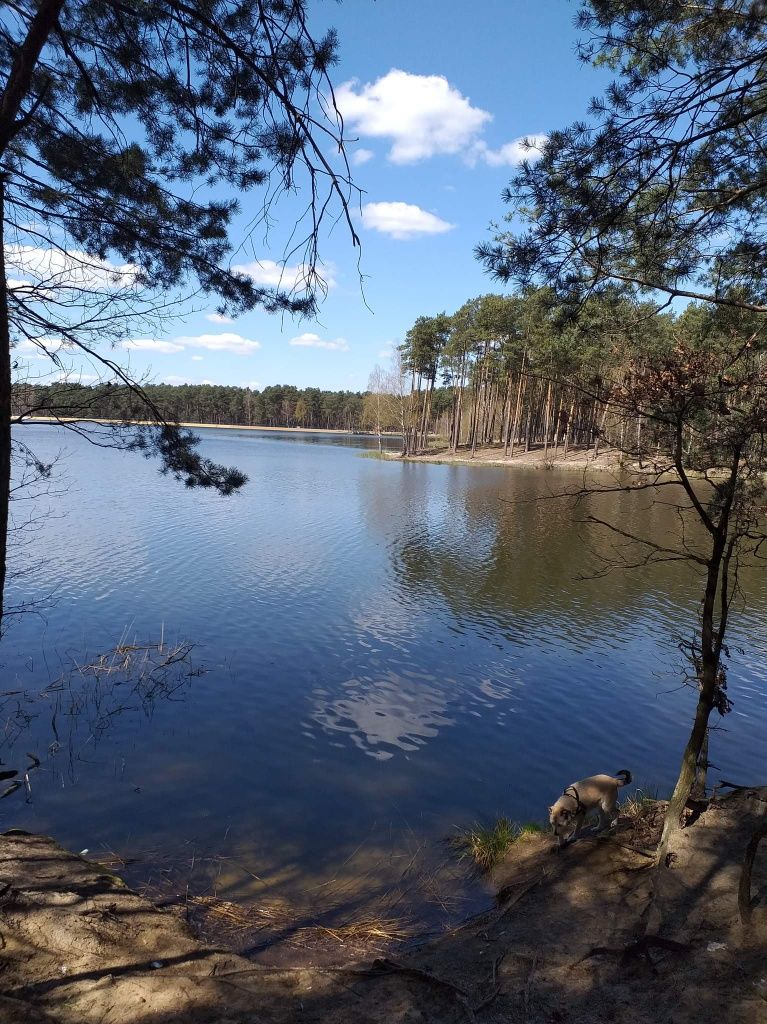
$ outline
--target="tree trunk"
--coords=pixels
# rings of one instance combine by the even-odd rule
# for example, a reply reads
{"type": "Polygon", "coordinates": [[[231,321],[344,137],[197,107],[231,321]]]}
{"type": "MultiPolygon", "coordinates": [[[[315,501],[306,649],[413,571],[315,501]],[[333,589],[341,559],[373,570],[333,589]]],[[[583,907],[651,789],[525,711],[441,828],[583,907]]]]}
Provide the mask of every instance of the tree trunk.
{"type": "Polygon", "coordinates": [[[563,449],[563,455],[565,459],[567,458],[571,428],[572,423],[575,410],[575,399],[573,399],[571,403],[565,430],[563,449]]]}
{"type": "Polygon", "coordinates": [[[544,440],[544,459],[548,458],[549,427],[549,423],[551,403],[551,382],[549,382],[547,390],[543,428],[544,440]]]}
{"type": "Polygon", "coordinates": [[[693,726],[683,754],[679,775],[667,809],[657,856],[660,864],[665,857],[669,839],[680,828],[682,814],[695,782],[700,756],[706,742],[709,718],[712,708],[716,682],[716,668],[701,673],[708,677],[702,680],[693,726]]]}
{"type": "MultiPolygon", "coordinates": [[[[706,582],[700,622],[700,668],[698,673],[699,695],[693,726],[685,748],[678,778],[666,812],[658,853],[658,863],[663,862],[670,836],[680,828],[681,817],[695,781],[700,756],[706,743],[709,717],[714,704],[726,618],[726,611],[720,621],[718,636],[714,624],[715,607],[720,588],[720,573],[724,560],[724,570],[721,585],[724,589],[723,606],[726,607],[728,566],[729,556],[725,559],[724,554],[729,511],[727,506],[712,537],[712,554],[708,562],[706,582]]],[[[687,483],[685,476],[682,483],[687,483]]]]}
{"type": "Polygon", "coordinates": [[[562,412],[564,400],[564,395],[560,394],[556,412],[554,416],[554,420],[553,425],[554,435],[553,439],[554,443],[554,458],[557,456],[561,432],[562,412]]]}
{"type": "Polygon", "coordinates": [[[4,609],[4,592],[6,573],[9,515],[11,460],[11,363],[7,289],[4,254],[4,215],[5,177],[0,174],[0,632],[2,628],[2,620],[4,609]]]}
{"type": "MultiPolygon", "coordinates": [[[[6,177],[0,174],[0,303],[0,629],[4,607],[4,593],[8,540],[11,459],[11,366],[9,317],[4,255],[4,208],[6,177]]],[[[4,157],[9,144],[22,125],[21,106],[28,99],[34,73],[41,52],[58,19],[65,0],[43,0],[31,21],[26,38],[15,54],[9,75],[0,99],[0,158],[4,157]]]]}
{"type": "Polygon", "coordinates": [[[514,419],[511,435],[511,444],[509,456],[513,458],[515,444],[522,417],[522,403],[527,384],[527,378],[525,372],[525,364],[526,352],[524,352],[521,367],[516,399],[514,419]]]}
{"type": "Polygon", "coordinates": [[[503,440],[504,444],[504,457],[508,457],[512,429],[511,402],[511,397],[513,385],[513,374],[510,372],[507,387],[506,412],[504,426],[503,440]]]}

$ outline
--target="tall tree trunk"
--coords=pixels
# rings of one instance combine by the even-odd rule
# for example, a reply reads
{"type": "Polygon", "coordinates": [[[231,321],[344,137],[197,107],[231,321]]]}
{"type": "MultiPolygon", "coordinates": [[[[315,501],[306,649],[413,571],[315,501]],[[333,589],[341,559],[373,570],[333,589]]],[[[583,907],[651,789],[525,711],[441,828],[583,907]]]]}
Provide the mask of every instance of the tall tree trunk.
{"type": "Polygon", "coordinates": [[[511,435],[511,446],[509,454],[513,458],[515,444],[522,414],[523,382],[526,391],[527,378],[525,372],[526,351],[524,351],[521,365],[516,400],[514,418],[511,435]]]}
{"type": "Polygon", "coordinates": [[[508,377],[507,384],[505,404],[503,430],[504,458],[508,455],[511,427],[511,398],[513,386],[513,374],[510,372],[508,377]]]}
{"type": "Polygon", "coordinates": [[[459,389],[457,403],[455,421],[454,434],[453,451],[456,453],[460,443],[461,428],[462,424],[463,408],[464,382],[462,374],[461,383],[459,389]]]}
{"type": "Polygon", "coordinates": [[[7,558],[11,467],[11,360],[7,286],[4,253],[4,224],[5,176],[0,174],[0,632],[2,627],[7,558]]]}
{"type": "Polygon", "coordinates": [[[457,452],[458,447],[460,443],[460,437],[462,421],[463,405],[463,399],[465,383],[465,375],[466,353],[465,348],[462,353],[461,360],[458,391],[457,397],[452,450],[457,452]]]}
{"type": "Polygon", "coordinates": [[[485,368],[483,364],[481,369],[479,379],[474,389],[474,405],[472,418],[471,441],[471,457],[474,457],[477,445],[477,439],[479,433],[484,403],[484,384],[485,368]]]}
{"type": "Polygon", "coordinates": [[[534,381],[533,385],[532,394],[528,400],[528,407],[525,440],[525,453],[529,452],[530,448],[533,425],[533,409],[536,397],[537,389],[537,385],[534,381]]]}
{"type": "Polygon", "coordinates": [[[560,393],[556,412],[554,418],[554,457],[556,458],[560,441],[561,432],[562,412],[564,400],[564,394],[560,393]]]}
{"type": "Polygon", "coordinates": [[[551,401],[551,382],[549,382],[547,390],[543,428],[544,438],[544,458],[547,458],[548,454],[549,430],[549,424],[551,401]]]}
{"type": "Polygon", "coordinates": [[[735,451],[729,473],[729,486],[717,521],[712,519],[697,497],[684,469],[682,454],[682,426],[678,423],[675,438],[674,463],[681,482],[702,523],[708,527],[711,537],[711,554],[707,564],[706,582],[701,610],[699,660],[697,675],[699,692],[694,721],[683,756],[678,778],[667,809],[658,851],[659,863],[664,860],[670,836],[680,827],[681,817],[695,781],[702,752],[707,749],[708,722],[716,697],[729,610],[730,594],[730,565],[738,534],[729,537],[729,527],[741,454],[739,446],[735,451]],[[719,622],[715,626],[715,611],[719,600],[719,622]]]}
{"type": "Polygon", "coordinates": [[[565,433],[563,451],[564,458],[567,458],[571,428],[572,423],[575,410],[575,399],[573,399],[571,403],[566,426],[565,433]]]}
{"type": "MultiPolygon", "coordinates": [[[[2,624],[8,541],[11,457],[11,368],[9,316],[4,254],[5,197],[6,177],[0,174],[0,304],[0,628],[2,624]]],[[[34,73],[41,52],[57,21],[65,0],[42,0],[30,24],[26,38],[15,54],[9,75],[0,99],[0,159],[4,158],[8,145],[25,122],[21,114],[22,103],[28,99],[34,73]]]]}
{"type": "Polygon", "coordinates": [[[708,566],[706,585],[701,615],[701,668],[698,676],[699,694],[692,728],[683,755],[678,778],[667,809],[658,851],[659,862],[664,858],[670,837],[680,826],[681,817],[695,781],[699,760],[707,738],[708,723],[715,697],[719,665],[719,657],[714,640],[714,609],[719,586],[719,574],[722,557],[722,546],[720,538],[714,538],[714,552],[708,566]]]}

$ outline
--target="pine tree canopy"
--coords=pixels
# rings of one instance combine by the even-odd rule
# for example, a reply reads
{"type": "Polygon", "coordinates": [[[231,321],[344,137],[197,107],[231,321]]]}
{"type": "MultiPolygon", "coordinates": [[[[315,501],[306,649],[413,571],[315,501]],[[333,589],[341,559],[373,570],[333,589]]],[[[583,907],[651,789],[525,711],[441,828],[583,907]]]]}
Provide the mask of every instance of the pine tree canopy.
{"type": "Polygon", "coordinates": [[[477,255],[499,280],[544,281],[563,295],[578,296],[611,283],[664,293],[667,301],[680,296],[767,312],[767,15],[764,3],[739,0],[700,6],[673,0],[591,0],[580,9],[579,22],[586,36],[581,58],[614,69],[616,77],[604,96],[593,101],[586,121],[550,133],[541,160],[524,164],[504,194],[512,227],[477,248],[477,255]]]}
{"type": "Polygon", "coordinates": [[[293,187],[299,167],[307,173],[310,187],[309,256],[316,256],[316,229],[327,199],[337,198],[345,211],[349,182],[335,174],[323,152],[340,142],[340,124],[334,114],[327,72],[335,59],[336,42],[332,32],[316,43],[308,33],[303,0],[247,2],[44,0],[40,3],[22,1],[7,5],[0,27],[0,72],[7,84],[0,107],[0,155],[6,179],[6,220],[17,225],[38,221],[45,243],[56,245],[55,231],[63,231],[88,254],[105,259],[116,254],[154,285],[168,289],[193,279],[236,311],[263,305],[268,309],[311,310],[313,295],[286,296],[227,269],[228,229],[242,193],[261,185],[271,205],[277,191],[293,187]],[[38,60],[26,51],[35,28],[45,36],[38,60]],[[14,106],[11,87],[19,79],[20,97],[14,106]]]}
{"type": "MultiPolygon", "coordinates": [[[[147,397],[118,362],[104,354],[104,346],[136,335],[136,329],[177,313],[180,297],[195,293],[213,297],[220,312],[235,314],[257,307],[294,314],[311,314],[324,287],[318,249],[323,222],[341,217],[357,245],[349,209],[352,186],[343,146],[342,129],[328,73],[337,56],[334,32],[315,40],[308,29],[305,0],[13,0],[0,15],[0,150],[7,309],[3,348],[25,341],[56,362],[67,349],[86,354],[113,378],[147,397]],[[263,286],[230,265],[233,246],[258,229],[259,241],[274,222],[276,201],[286,192],[300,192],[303,212],[291,225],[284,258],[299,259],[300,281],[286,289],[263,286]],[[245,227],[239,197],[254,190],[259,194],[255,216],[250,205],[245,227]]],[[[202,461],[180,432],[164,431],[140,440],[161,456],[164,468],[187,482],[229,491],[242,480],[202,461]]],[[[148,400],[146,417],[168,427],[148,400]]]]}

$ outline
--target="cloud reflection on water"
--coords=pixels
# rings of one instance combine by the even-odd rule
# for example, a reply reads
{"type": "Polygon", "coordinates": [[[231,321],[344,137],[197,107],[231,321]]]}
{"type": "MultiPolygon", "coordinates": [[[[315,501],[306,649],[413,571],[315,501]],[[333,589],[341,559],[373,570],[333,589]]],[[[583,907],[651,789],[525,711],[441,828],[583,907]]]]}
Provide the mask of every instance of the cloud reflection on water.
{"type": "Polygon", "coordinates": [[[392,672],[380,680],[366,675],[343,683],[343,694],[336,696],[321,688],[314,689],[312,696],[315,706],[311,716],[326,732],[346,734],[352,742],[367,755],[381,761],[392,759],[397,750],[410,753],[417,750],[428,740],[438,735],[442,728],[453,725],[456,720],[447,713],[448,699],[433,684],[428,675],[399,675],[392,672]]]}

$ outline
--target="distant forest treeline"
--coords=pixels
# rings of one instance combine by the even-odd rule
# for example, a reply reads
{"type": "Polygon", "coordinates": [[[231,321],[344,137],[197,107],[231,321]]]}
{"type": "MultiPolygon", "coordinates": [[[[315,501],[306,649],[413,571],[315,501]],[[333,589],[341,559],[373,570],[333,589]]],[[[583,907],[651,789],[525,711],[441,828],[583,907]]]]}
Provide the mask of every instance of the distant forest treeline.
{"type": "MultiPolygon", "coordinates": [[[[269,386],[260,391],[242,387],[209,385],[175,385],[158,384],[144,386],[141,390],[154,408],[168,421],[255,426],[320,428],[350,430],[363,429],[365,394],[349,391],[326,391],[316,388],[299,389],[293,386],[269,386]]],[[[60,382],[47,385],[22,383],[13,386],[13,416],[88,417],[121,420],[146,420],[149,413],[146,402],[136,393],[122,385],[101,384],[89,386],[76,383],[60,382]]]]}

